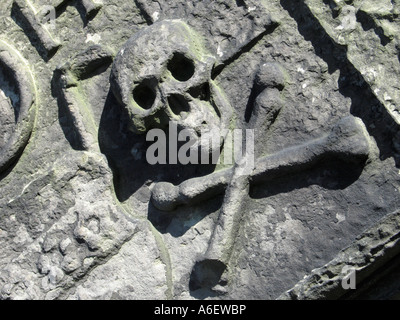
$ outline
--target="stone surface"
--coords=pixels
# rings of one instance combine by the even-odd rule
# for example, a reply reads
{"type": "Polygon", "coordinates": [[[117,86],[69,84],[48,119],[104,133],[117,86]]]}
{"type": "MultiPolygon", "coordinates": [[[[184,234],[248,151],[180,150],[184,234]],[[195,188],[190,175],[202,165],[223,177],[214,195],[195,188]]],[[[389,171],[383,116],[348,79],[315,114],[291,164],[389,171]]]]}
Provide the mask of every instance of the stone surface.
{"type": "MultiPolygon", "coordinates": [[[[381,290],[375,283],[380,281],[384,283],[381,279],[386,275],[387,270],[378,270],[388,265],[388,262],[398,255],[399,247],[398,243],[399,239],[398,235],[399,229],[399,213],[395,212],[384,217],[377,226],[367,230],[358,237],[354,243],[339,253],[333,260],[323,267],[312,270],[311,275],[306,277],[283,295],[278,298],[283,299],[297,299],[304,300],[337,299],[342,298],[347,295],[363,299],[371,298],[377,299],[380,296],[373,292],[370,287],[376,291],[386,294],[388,292],[398,296],[398,289],[396,279],[392,290],[381,290]],[[362,286],[356,294],[343,288],[342,282],[350,274],[348,273],[351,268],[356,276],[354,282],[355,288],[362,286]],[[368,282],[375,282],[372,285],[368,282]]],[[[396,275],[397,270],[391,273],[396,275]]],[[[395,270],[398,266],[396,260],[395,270]]]]}
{"type": "Polygon", "coordinates": [[[398,80],[399,74],[399,1],[375,1],[270,0],[173,1],[57,0],[4,0],[0,5],[0,229],[0,299],[355,299],[392,299],[399,296],[399,172],[400,148],[398,80]],[[151,144],[145,137],[151,127],[167,131],[171,120],[198,133],[201,126],[255,130],[254,169],[242,176],[241,165],[149,164],[145,154],[151,144]],[[345,267],[355,269],[357,290],[344,290],[345,267]]]}

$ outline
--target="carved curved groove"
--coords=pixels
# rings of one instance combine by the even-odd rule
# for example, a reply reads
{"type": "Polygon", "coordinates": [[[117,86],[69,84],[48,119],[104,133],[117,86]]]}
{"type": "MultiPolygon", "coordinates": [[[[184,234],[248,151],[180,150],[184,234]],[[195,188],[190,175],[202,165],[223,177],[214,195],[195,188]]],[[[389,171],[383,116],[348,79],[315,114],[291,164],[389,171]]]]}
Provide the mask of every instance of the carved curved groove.
{"type": "Polygon", "coordinates": [[[18,157],[26,146],[31,135],[34,125],[36,112],[35,103],[35,88],[33,76],[27,64],[16,49],[12,47],[4,41],[0,40],[0,67],[7,78],[5,81],[14,85],[16,93],[20,101],[14,101],[11,103],[15,116],[15,123],[12,132],[9,132],[10,137],[0,149],[0,173],[8,168],[18,157]]]}

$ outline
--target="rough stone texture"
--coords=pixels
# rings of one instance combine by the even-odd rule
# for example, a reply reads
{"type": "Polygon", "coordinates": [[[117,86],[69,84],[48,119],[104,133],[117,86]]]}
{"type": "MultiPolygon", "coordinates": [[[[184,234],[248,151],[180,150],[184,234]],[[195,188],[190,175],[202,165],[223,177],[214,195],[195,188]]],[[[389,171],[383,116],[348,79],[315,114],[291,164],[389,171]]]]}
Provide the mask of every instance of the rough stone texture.
{"type": "MultiPolygon", "coordinates": [[[[274,0],[168,1],[62,0],[46,1],[4,0],[0,5],[0,245],[0,299],[386,299],[398,297],[400,277],[398,273],[400,124],[398,82],[399,70],[399,1],[372,1],[274,0]],[[189,126],[198,129],[201,112],[190,114],[191,109],[210,111],[210,119],[240,129],[255,128],[255,169],[243,177],[240,165],[151,165],[146,162],[146,126],[133,131],[140,123],[132,102],[135,97],[147,107],[158,89],[162,109],[169,103],[182,119],[189,114],[189,126]],[[356,268],[357,291],[344,291],[341,285],[345,265],[356,268]],[[187,31],[187,42],[176,44],[170,21],[187,31]],[[150,58],[159,62],[160,69],[145,69],[146,49],[150,58]],[[151,90],[134,91],[136,84],[144,79],[151,90]],[[228,116],[220,110],[218,101],[231,110],[228,116]],[[173,81],[154,87],[152,79],[173,81]],[[128,55],[141,53],[141,62],[128,55]],[[191,78],[199,70],[204,72],[199,77],[191,78]],[[191,52],[189,64],[183,57],[191,52]],[[178,198],[178,207],[170,202],[178,198]]],[[[150,113],[158,127],[166,130],[167,120],[150,113]]]]}
{"type": "MultiPolygon", "coordinates": [[[[320,299],[338,299],[347,296],[365,299],[370,295],[376,299],[378,295],[375,292],[375,297],[372,291],[369,287],[379,291],[375,283],[381,280],[389,270],[378,270],[381,268],[386,269],[392,259],[398,255],[399,251],[399,212],[388,215],[379,222],[378,226],[373,227],[358,236],[354,243],[339,253],[333,260],[323,267],[313,270],[310,275],[306,277],[292,288],[279,298],[282,299],[298,299],[302,300],[307,299],[313,300],[320,299]],[[356,294],[343,288],[342,282],[346,275],[346,268],[353,269],[356,275],[356,279],[355,283],[359,288],[356,294]]],[[[398,295],[398,286],[396,289],[397,282],[389,292],[393,295],[398,295]]],[[[382,295],[387,294],[384,290],[380,290],[382,295]]],[[[399,268],[396,260],[395,269],[399,268]]]]}

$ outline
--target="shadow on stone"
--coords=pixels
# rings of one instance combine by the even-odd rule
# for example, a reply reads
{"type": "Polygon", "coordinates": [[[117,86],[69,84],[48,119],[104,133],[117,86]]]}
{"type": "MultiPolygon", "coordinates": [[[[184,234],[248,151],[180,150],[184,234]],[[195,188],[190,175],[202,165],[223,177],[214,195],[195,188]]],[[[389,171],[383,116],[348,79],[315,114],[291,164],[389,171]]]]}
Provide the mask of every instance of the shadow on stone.
{"type": "Polygon", "coordinates": [[[358,70],[348,61],[346,47],[336,45],[321,25],[317,18],[313,15],[303,0],[291,1],[293,0],[281,0],[280,2],[283,7],[297,23],[299,32],[306,40],[311,42],[315,49],[315,53],[328,64],[328,70],[331,75],[338,70],[340,71],[339,83],[339,91],[342,95],[351,99],[352,103],[350,112],[353,115],[362,119],[370,135],[373,136],[380,151],[380,159],[385,160],[392,157],[396,161],[396,165],[400,166],[400,158],[393,146],[393,138],[399,130],[396,123],[382,103],[377,99],[372,90],[358,70]]]}
{"type": "Polygon", "coordinates": [[[188,231],[198,223],[208,216],[219,210],[223,201],[223,195],[215,195],[215,197],[208,200],[198,206],[198,210],[190,209],[186,206],[178,206],[173,212],[166,212],[158,210],[150,200],[148,208],[148,219],[159,232],[166,235],[167,233],[176,238],[182,237],[188,231]]]}
{"type": "Polygon", "coordinates": [[[339,160],[330,160],[328,159],[317,167],[300,172],[296,174],[285,175],[271,181],[266,181],[257,185],[251,186],[250,191],[250,197],[254,199],[260,199],[270,197],[281,193],[285,193],[300,189],[309,187],[312,185],[317,185],[328,190],[344,190],[358,180],[363,171],[364,164],[349,164],[339,160]]]}
{"type": "Polygon", "coordinates": [[[203,299],[209,297],[215,297],[221,295],[221,292],[216,291],[214,287],[219,286],[223,287],[223,286],[227,285],[227,282],[221,278],[226,269],[226,265],[220,261],[216,260],[209,260],[208,259],[201,261],[197,262],[194,267],[190,276],[189,289],[192,296],[199,299],[203,299]]]}

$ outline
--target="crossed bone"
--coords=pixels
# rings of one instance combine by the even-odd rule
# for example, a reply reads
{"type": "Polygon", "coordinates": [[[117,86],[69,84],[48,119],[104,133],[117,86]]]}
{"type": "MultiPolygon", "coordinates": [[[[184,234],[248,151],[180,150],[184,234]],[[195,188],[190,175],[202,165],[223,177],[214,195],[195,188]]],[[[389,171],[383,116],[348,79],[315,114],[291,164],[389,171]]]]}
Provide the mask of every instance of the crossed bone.
{"type": "MultiPolygon", "coordinates": [[[[192,205],[208,199],[218,194],[225,193],[223,204],[219,212],[219,216],[203,260],[195,266],[192,273],[201,286],[208,286],[215,289],[216,285],[224,283],[220,279],[229,262],[244,210],[242,206],[244,196],[249,192],[250,185],[272,180],[280,176],[297,173],[313,167],[325,159],[336,158],[349,162],[356,163],[367,160],[370,150],[369,135],[362,121],[354,117],[350,116],[342,119],[334,126],[330,133],[322,137],[297,146],[290,147],[274,154],[261,157],[255,161],[254,168],[250,174],[243,174],[248,160],[253,159],[246,148],[246,154],[234,167],[215,172],[207,176],[190,179],[177,186],[166,182],[156,183],[152,190],[152,204],[161,211],[173,211],[178,205],[192,205]]],[[[247,127],[263,132],[270,129],[283,105],[280,92],[285,87],[285,75],[280,66],[275,63],[266,63],[261,66],[256,76],[254,88],[258,94],[247,127]]]]}
{"type": "MultiPolygon", "coordinates": [[[[152,204],[161,211],[171,211],[180,205],[192,205],[208,199],[218,194],[225,192],[225,199],[219,214],[218,220],[211,237],[208,248],[203,261],[219,262],[219,264],[208,264],[209,268],[214,265],[222,271],[218,278],[228,265],[237,233],[238,224],[244,211],[242,207],[242,198],[249,190],[249,185],[269,181],[285,175],[294,174],[313,167],[327,159],[335,158],[350,163],[361,163],[367,159],[370,152],[370,141],[366,128],[360,119],[350,116],[342,119],[336,124],[329,134],[301,145],[287,148],[274,154],[262,157],[256,160],[254,169],[249,176],[242,176],[235,174],[235,167],[216,172],[206,176],[190,179],[177,186],[164,182],[157,183],[152,190],[152,204]]],[[[217,285],[218,281],[211,280],[213,285],[217,285]]],[[[209,269],[206,274],[210,273],[209,269]]]]}
{"type": "MultiPolygon", "coordinates": [[[[316,165],[321,161],[331,157],[338,158],[347,162],[356,162],[361,161],[367,158],[369,154],[369,141],[368,134],[361,120],[354,117],[350,116],[340,120],[328,135],[308,142],[298,146],[290,147],[274,154],[262,157],[256,160],[255,168],[250,175],[250,181],[255,184],[267,181],[281,176],[300,172],[316,165]]],[[[225,191],[230,183],[234,168],[228,168],[203,177],[193,178],[185,181],[178,186],[165,182],[160,182],[155,185],[152,190],[152,202],[156,208],[162,211],[173,211],[178,205],[193,205],[208,199],[225,191]]]]}

